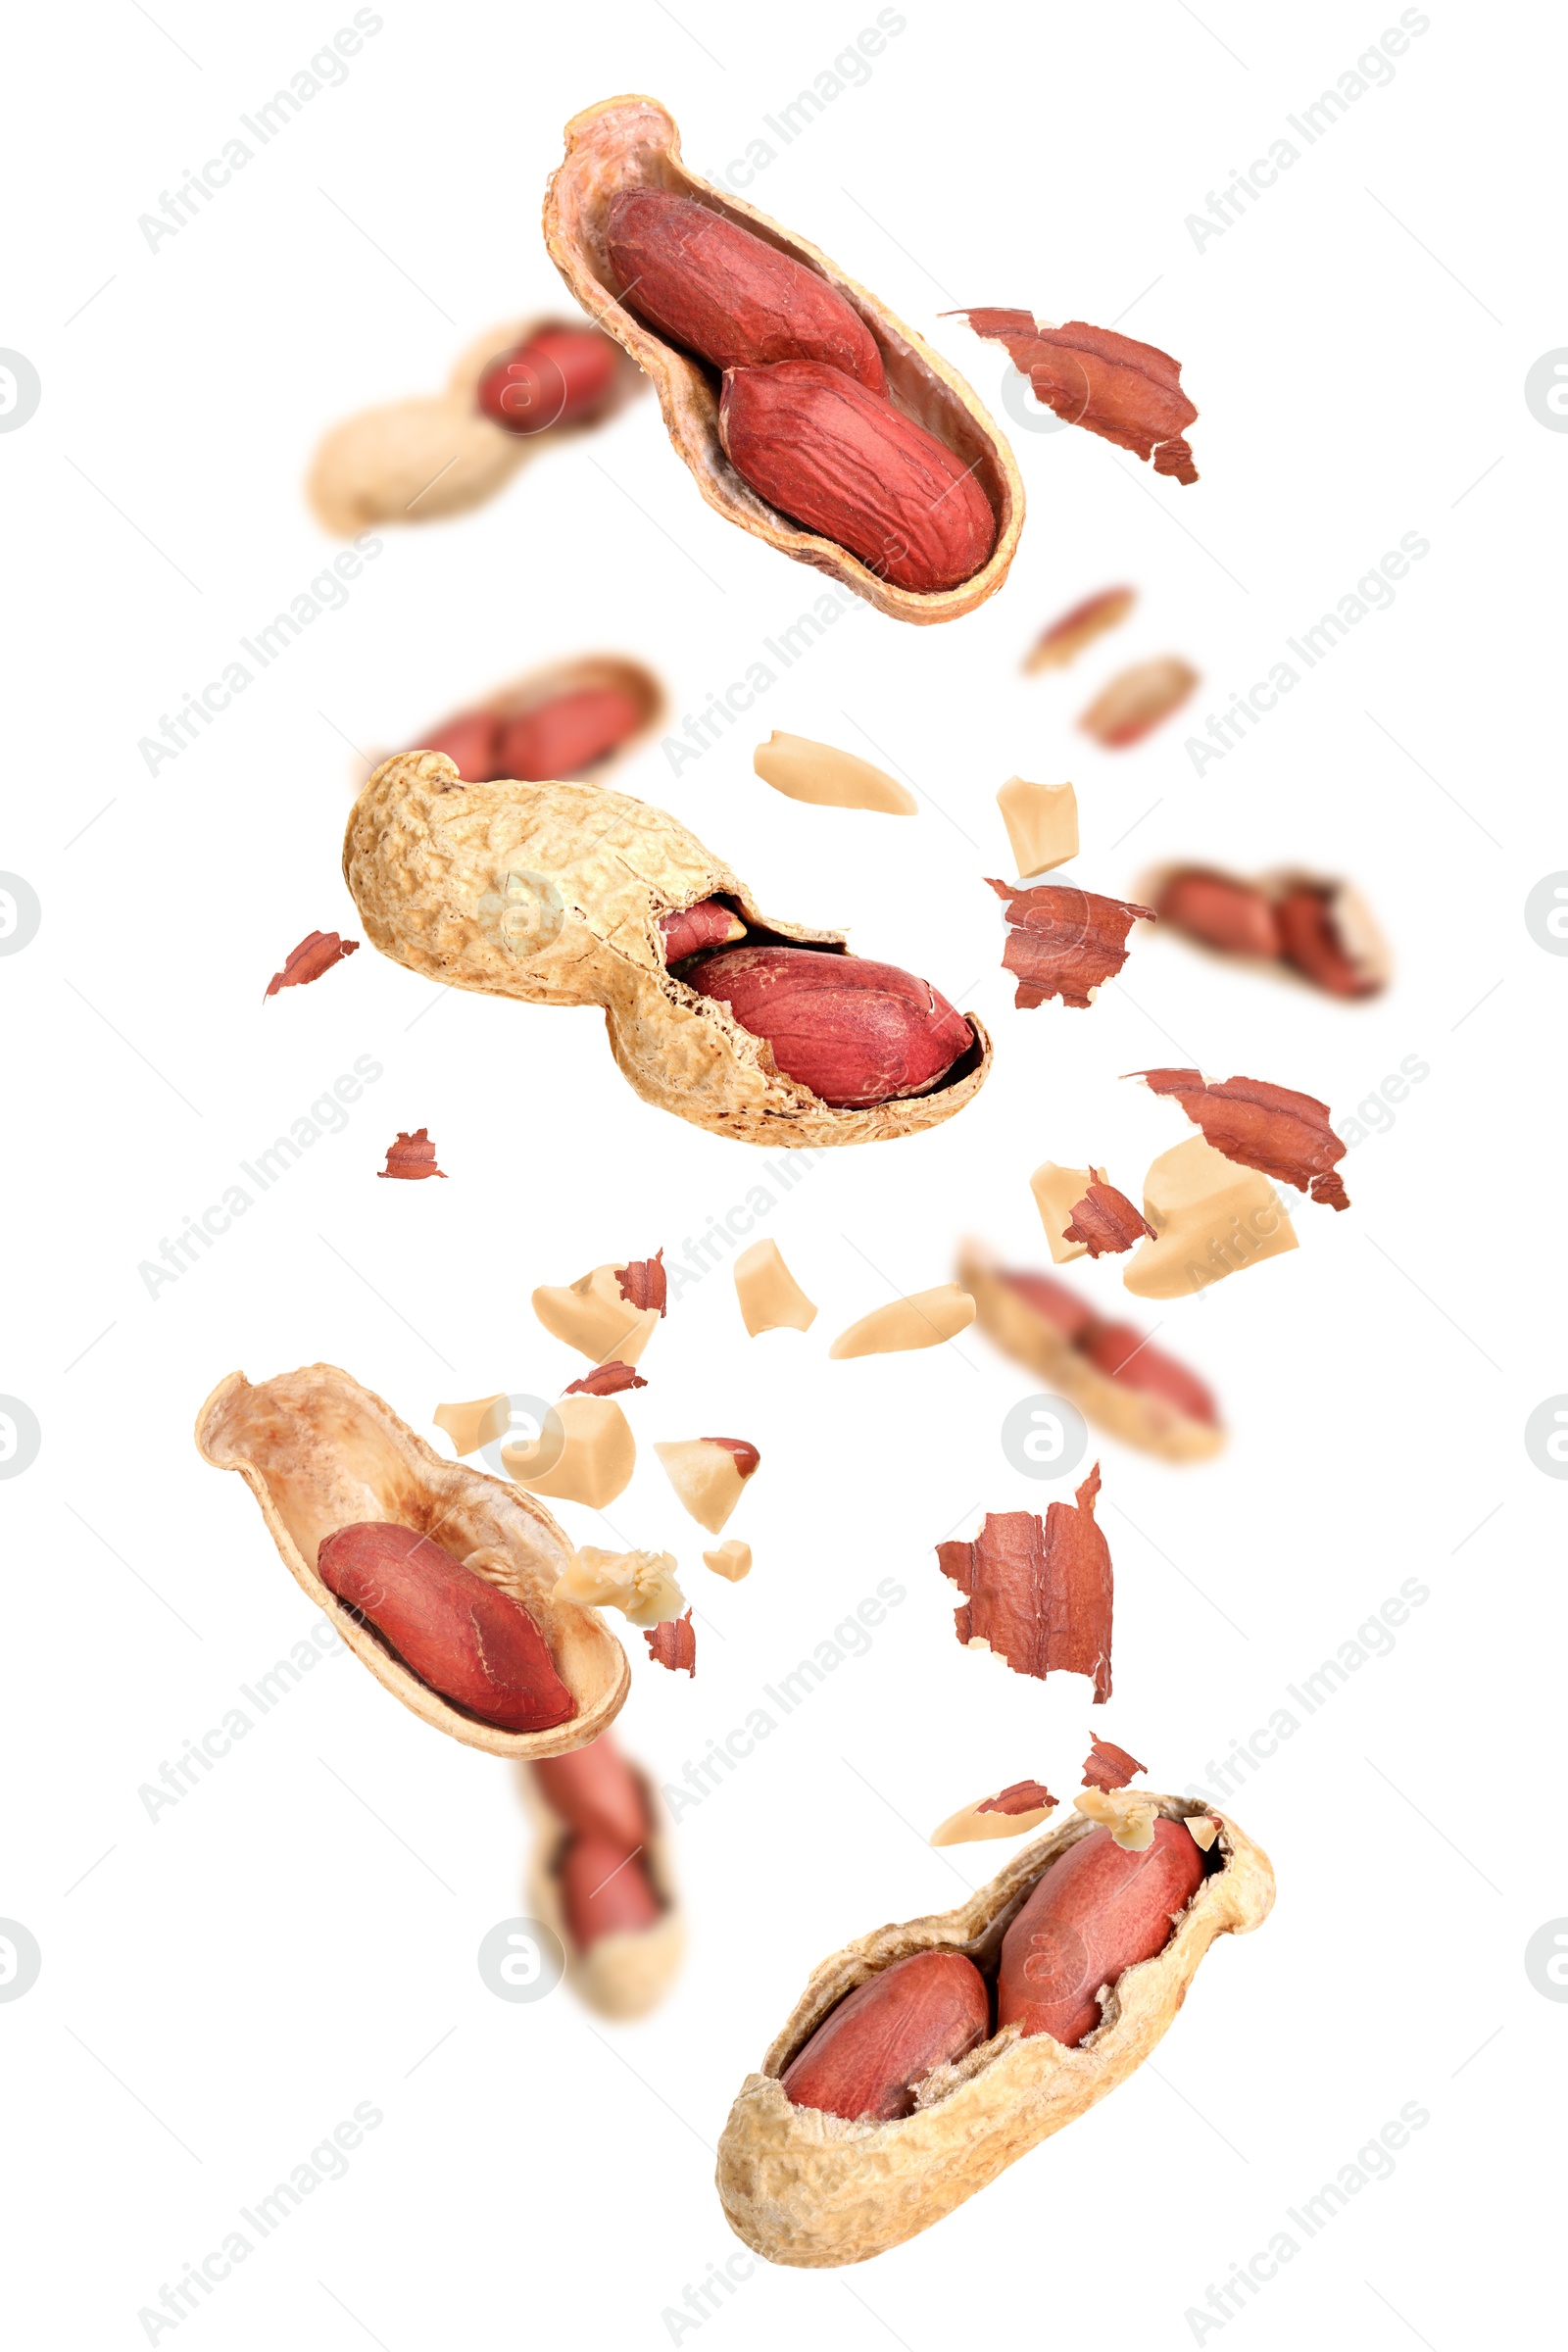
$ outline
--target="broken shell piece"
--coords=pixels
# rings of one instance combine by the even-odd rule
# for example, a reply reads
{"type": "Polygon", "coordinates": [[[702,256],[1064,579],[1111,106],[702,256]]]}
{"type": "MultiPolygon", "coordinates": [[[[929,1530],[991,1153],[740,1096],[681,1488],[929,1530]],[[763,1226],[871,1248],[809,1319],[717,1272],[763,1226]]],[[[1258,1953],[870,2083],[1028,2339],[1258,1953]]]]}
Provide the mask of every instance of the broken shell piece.
{"type": "Polygon", "coordinates": [[[733,1583],[741,1581],[751,1572],[753,1557],[751,1546],[738,1539],[728,1539],[711,1551],[704,1551],[704,1564],[716,1574],[733,1583]]]}
{"type": "Polygon", "coordinates": [[[512,1481],[533,1493],[603,1508],[624,1491],[635,1467],[635,1443],[628,1423],[614,1398],[581,1394],[561,1398],[553,1408],[546,1429],[531,1445],[503,1445],[501,1459],[512,1481]]]}
{"type": "Polygon", "coordinates": [[[659,1444],[654,1447],[677,1495],[688,1513],[711,1533],[718,1534],[731,1514],[744,1488],[760,1464],[758,1447],[745,1441],[711,1438],[659,1444]]]}
{"type": "Polygon", "coordinates": [[[432,1416],[433,1424],[448,1434],[458,1457],[467,1456],[507,1433],[511,1417],[510,1397],[505,1393],[472,1401],[440,1404],[432,1416]]]}
{"type": "Polygon", "coordinates": [[[1020,1836],[1041,1825],[1058,1802],[1039,1782],[1020,1782],[957,1811],[941,1824],[931,1837],[930,1843],[936,1846],[1020,1836]]]}
{"type": "Polygon", "coordinates": [[[680,1617],[687,1606],[675,1577],[676,1561],[671,1553],[637,1550],[616,1554],[592,1546],[579,1547],[553,1591],[552,1598],[584,1606],[612,1606],[622,1611],[632,1625],[647,1629],[680,1617]]]}
{"type": "Polygon", "coordinates": [[[429,1138],[427,1129],[422,1127],[412,1133],[400,1130],[394,1143],[386,1148],[386,1166],[376,1174],[382,1179],[421,1180],[431,1178],[446,1180],[446,1174],[436,1163],[436,1149],[429,1138]]]}
{"type": "Polygon", "coordinates": [[[835,747],[776,730],[754,753],[754,768],[759,777],[785,796],[802,803],[907,814],[917,813],[918,806],[913,794],[874,765],[835,747]]]}
{"type": "Polygon", "coordinates": [[[1092,1748],[1082,1767],[1085,1786],[1105,1792],[1125,1787],[1133,1776],[1146,1772],[1148,1768],[1123,1748],[1091,1733],[1092,1748]]]}
{"type": "Polygon", "coordinates": [[[1153,1229],[1122,1192],[1109,1185],[1102,1175],[1087,1186],[1084,1196],[1076,1203],[1064,1238],[1086,1248],[1094,1259],[1102,1254],[1118,1254],[1131,1249],[1140,1238],[1154,1239],[1153,1229]]]}
{"type": "Polygon", "coordinates": [[[1105,748],[1128,748],[1143,738],[1187,702],[1199,681],[1199,673],[1181,658],[1163,657],[1131,667],[1110,680],[1080,717],[1077,725],[1105,748]]]}
{"type": "Polygon", "coordinates": [[[1105,1183],[1106,1169],[1065,1167],[1049,1160],[1034,1171],[1029,1181],[1041,1217],[1054,1263],[1067,1263],[1086,1254],[1088,1244],[1081,1240],[1068,1242],[1065,1229],[1072,1223],[1075,1206],[1094,1182],[1105,1183]]]}
{"type": "Polygon", "coordinates": [[[1229,1159],[1198,1136],[1162,1153],[1151,1164],[1144,1181],[1144,1207],[1156,1239],[1141,1243],[1123,1274],[1124,1286],[1136,1296],[1165,1299],[1191,1295],[1231,1274],[1295,1249],[1298,1244],[1289,1215],[1268,1177],[1229,1159]]]}
{"type": "Polygon", "coordinates": [[[792,1277],[775,1241],[767,1240],[752,1244],[734,1262],[733,1277],[738,1301],[749,1335],[754,1336],[781,1327],[805,1331],[813,1323],[818,1310],[792,1277]]]}
{"type": "Polygon", "coordinates": [[[644,1635],[652,1659],[672,1671],[684,1671],[695,1678],[696,1643],[690,1609],[679,1619],[662,1623],[644,1635]]]}
{"type": "Polygon", "coordinates": [[[635,1366],[661,1317],[658,1306],[639,1308],[629,1303],[622,1291],[620,1275],[630,1269],[602,1264],[567,1287],[541,1286],[532,1293],[532,1309],[547,1331],[599,1364],[613,1359],[635,1366]]]}
{"type": "Polygon", "coordinates": [[[1026,674],[1067,665],[1094,640],[1121,622],[1135,602],[1136,591],[1123,587],[1100,592],[1084,600],[1057,618],[1042,634],[1023,664],[1026,674]]]}
{"type": "Polygon", "coordinates": [[[1114,1843],[1127,1851],[1143,1851],[1152,1843],[1157,1800],[1130,1790],[1103,1791],[1092,1788],[1081,1791],[1074,1799],[1075,1808],[1096,1823],[1109,1830],[1114,1843]]]}
{"type": "Polygon", "coordinates": [[[1219,1823],[1210,1817],[1200,1815],[1188,1816],[1186,1825],[1200,1849],[1206,1853],[1213,1846],[1219,1831],[1219,1823]]]}
{"type": "Polygon", "coordinates": [[[1079,825],[1075,791],[1070,781],[1059,784],[1034,783],[1015,776],[1000,788],[996,796],[1013,854],[1016,873],[1026,880],[1052,869],[1079,855],[1079,825]]]}
{"type": "Polygon", "coordinates": [[[900,1298],[854,1323],[838,1336],[829,1349],[830,1358],[842,1359],[878,1353],[920,1349],[946,1343],[967,1328],[974,1318],[974,1300],[956,1284],[952,1283],[900,1298]]]}

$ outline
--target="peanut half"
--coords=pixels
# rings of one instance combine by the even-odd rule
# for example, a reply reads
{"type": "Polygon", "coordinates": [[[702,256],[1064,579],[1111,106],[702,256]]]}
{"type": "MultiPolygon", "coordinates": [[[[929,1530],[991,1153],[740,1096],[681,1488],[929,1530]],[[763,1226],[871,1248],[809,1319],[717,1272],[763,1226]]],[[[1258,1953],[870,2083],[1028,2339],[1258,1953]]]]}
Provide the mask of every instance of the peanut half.
{"type": "MultiPolygon", "coordinates": [[[[1125,1892],[1152,1869],[1147,1857],[1117,1852],[1105,1832],[1074,1813],[1022,1852],[957,1911],[877,1929],[820,1965],[789,2020],[735,2100],[718,2148],[717,2186],[730,2227],[764,2259],[797,2267],[831,2267],[864,2260],[917,2235],[1115,2087],[1150,2055],[1180,2008],[1200,1962],[1217,1936],[1251,1931],[1269,1914],[1275,1883],[1267,1857],[1230,1820],[1181,1797],[1151,1796],[1160,1831],[1181,1839],[1197,1877],[1172,1866],[1168,1885],[1162,1842],[1147,1907],[1125,1892]],[[1068,1954],[1066,1937],[1013,1940],[1030,1910],[1036,1924],[1053,1906],[1089,1951],[1077,1975],[1110,1972],[1087,1987],[1095,2018],[1071,2044],[1014,2015],[957,2061],[938,2061],[912,2087],[913,2112],[848,2117],[797,2102],[806,2060],[838,2049],[826,2078],[856,2091],[876,2071],[855,2026],[867,2017],[880,2037],[917,2042],[920,2019],[900,2018],[891,1994],[860,2000],[863,1992],[916,1955],[960,1959],[983,1979],[1002,1980],[1013,1952],[1012,1983],[1036,1956],[1042,1975],[1022,1982],[1031,1994],[1068,1954]],[[1206,1859],[1182,1826],[1191,1815],[1218,1820],[1216,1842],[1206,1859]],[[1053,1878],[1087,1847],[1091,1858],[1048,1894],[1053,1878]],[[1114,1856],[1109,1881],[1099,1878],[1101,1851],[1114,1856]],[[1157,1909],[1168,1893],[1174,1922],[1157,1909]],[[847,2019],[830,2040],[834,2017],[847,2019]]],[[[1064,2030],[1082,2021],[1058,2012],[1064,2030]]]]}
{"type": "Polygon", "coordinates": [[[564,160],[551,180],[543,217],[547,247],[573,293],[655,380],[668,434],[710,505],[755,537],[836,579],[894,618],[938,623],[970,611],[1002,585],[1015,550],[1023,516],[1023,487],[1009,449],[968,385],[916,335],[816,249],[683,166],[675,122],[654,99],[628,95],[589,108],[566,124],[564,160]],[[921,489],[910,457],[917,442],[945,480],[921,489]],[[809,451],[789,440],[808,413],[823,434],[809,451]],[[855,476],[874,449],[888,477],[855,476]],[[727,380],[730,448],[720,424],[721,371],[727,380]],[[804,368],[810,378],[767,385],[758,380],[804,368]],[[960,479],[948,497],[946,469],[960,479]]]}

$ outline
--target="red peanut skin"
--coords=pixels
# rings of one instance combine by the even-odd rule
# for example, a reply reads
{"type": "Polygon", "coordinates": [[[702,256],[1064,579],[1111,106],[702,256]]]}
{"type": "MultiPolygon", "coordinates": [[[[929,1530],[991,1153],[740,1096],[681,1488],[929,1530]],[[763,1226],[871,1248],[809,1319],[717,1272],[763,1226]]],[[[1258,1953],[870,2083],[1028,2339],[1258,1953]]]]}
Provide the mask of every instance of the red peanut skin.
{"type": "Polygon", "coordinates": [[[586,1952],[597,1939],[613,1933],[642,1933],[656,1924],[662,1912],[640,1859],[617,1840],[586,1834],[572,1837],[560,1863],[561,1897],[568,1935],[579,1952],[586,1952]]]}
{"type": "Polygon", "coordinates": [[[781,2085],[792,2103],[852,2119],[894,2120],[914,2112],[916,2084],[934,2066],[957,2061],[991,2033],[989,1993],[978,1968],[961,1953],[929,1951],[908,1956],[873,1977],[839,2003],[783,2072],[781,2085]]]}
{"type": "Polygon", "coordinates": [[[1349,999],[1378,993],[1380,981],[1365,974],[1343,951],[1329,899],[1322,891],[1300,886],[1285,895],[1275,908],[1281,941],[1281,953],[1298,971],[1327,992],[1349,999]]]}
{"type": "Polygon", "coordinates": [[[1272,958],[1283,951],[1275,910],[1262,891],[1221,875],[1194,870],[1174,875],[1161,892],[1156,913],[1217,950],[1272,958]]]}
{"type": "Polygon", "coordinates": [[[551,328],[494,361],[479,381],[475,398],[480,411],[510,432],[530,436],[554,425],[580,422],[600,410],[613,385],[617,346],[595,328],[551,328]]]}
{"type": "Polygon", "coordinates": [[[560,1756],[539,1759],[531,1767],[546,1803],[571,1831],[614,1843],[623,1852],[645,1844],[650,1828],[644,1794],[638,1779],[607,1734],[588,1745],[560,1756]]]}
{"type": "Polygon", "coordinates": [[[1156,1820],[1152,1843],[1141,1853],[1117,1847],[1108,1829],[1097,1829],[1049,1868],[1004,1938],[998,1985],[998,2031],[1016,2020],[1025,2037],[1046,2033],[1067,2047],[1075,2046],[1102,2021],[1097,1990],[1114,1984],[1125,1969],[1161,1951],[1173,1932],[1172,1914],[1181,1912],[1204,1876],[1204,1858],[1183,1822],[1156,1820]]]}
{"type": "Polygon", "coordinates": [[[853,379],[817,363],[800,361],[764,368],[738,368],[725,374],[720,406],[719,434],[730,461],[748,484],[782,513],[851,551],[881,579],[912,592],[934,592],[956,587],[982,568],[996,544],[997,522],[982,489],[957,457],[930,432],[853,379]]]}
{"type": "Polygon", "coordinates": [[[814,361],[846,374],[879,396],[887,390],[880,349],[862,318],[843,295],[808,268],[705,206],[662,190],[624,190],[610,206],[606,234],[610,256],[625,292],[621,300],[643,321],[719,369],[796,360],[814,361]]]}
{"type": "Polygon", "coordinates": [[[543,1635],[527,1609],[412,1528],[378,1521],[334,1530],[318,1546],[317,1569],[329,1590],[364,1615],[410,1669],[438,1693],[487,1724],[514,1732],[536,1732],[566,1722],[577,1713],[576,1701],[561,1680],[543,1635]]]}
{"type": "Polygon", "coordinates": [[[666,964],[672,965],[701,951],[744,936],[745,922],[717,899],[708,899],[690,907],[662,917],[660,926],[664,945],[666,964]]]}
{"type": "Polygon", "coordinates": [[[778,946],[744,946],[716,955],[686,975],[693,990],[725,1003],[742,1026],[768,1041],[778,1068],[834,1107],[863,1107],[930,1091],[974,1042],[968,1022],[927,983],[894,966],[865,959],[778,946]]]}
{"type": "Polygon", "coordinates": [[[497,773],[495,759],[499,722],[494,713],[476,711],[456,718],[431,734],[420,748],[444,754],[452,760],[464,782],[476,783],[491,780],[497,773]]]}
{"type": "Polygon", "coordinates": [[[512,718],[500,721],[491,777],[526,781],[572,780],[642,726],[644,713],[632,697],[617,687],[588,687],[564,694],[512,718]]]}
{"type": "Polygon", "coordinates": [[[1136,1326],[1124,1323],[1093,1323],[1079,1343],[1083,1354],[1100,1370],[1129,1389],[1163,1399],[1189,1417],[1214,1427],[1218,1418],[1214,1398],[1201,1381],[1179,1362],[1149,1345],[1136,1326]]]}

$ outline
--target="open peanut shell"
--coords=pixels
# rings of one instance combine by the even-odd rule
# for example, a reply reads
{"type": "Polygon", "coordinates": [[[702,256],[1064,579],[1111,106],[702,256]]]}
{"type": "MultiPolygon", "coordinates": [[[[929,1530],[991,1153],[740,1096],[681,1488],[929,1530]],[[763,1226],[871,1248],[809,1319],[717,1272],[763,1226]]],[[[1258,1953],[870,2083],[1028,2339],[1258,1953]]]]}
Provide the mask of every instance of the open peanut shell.
{"type": "MultiPolygon", "coordinates": [[[[667,715],[665,688],[650,668],[627,657],[607,653],[590,654],[544,665],[519,676],[445,717],[431,732],[444,731],[462,719],[480,714],[504,721],[518,718],[567,695],[597,688],[611,688],[625,693],[640,712],[638,727],[592,765],[592,780],[599,783],[642,748],[667,715]]],[[[360,782],[365,782],[368,771],[362,760],[356,771],[360,782]]],[[[370,762],[370,772],[391,754],[383,753],[370,762]]]]}
{"type": "Polygon", "coordinates": [[[733,2105],[719,2144],[716,2182],[729,2225],[757,2254],[792,2267],[832,2267],[866,2260],[911,2238],[984,2187],[1011,2163],[1103,2098],[1150,2055],[1178,2012],[1200,1960],[1216,1936],[1258,1927],[1272,1906],[1275,1880],[1268,1859],[1231,1821],[1185,1797],[1150,1797],[1160,1815],[1173,1820],[1205,1813],[1220,1822],[1210,1867],[1161,1953],[1125,1971],[1104,2000],[1102,2022],[1082,2043],[1069,2049],[1045,2034],[1023,2038],[1012,2024],[958,2062],[928,2074],[911,2116],[887,2123],[854,2121],[791,2104],[777,2078],[829,2011],[869,1977],[906,1955],[933,1949],[960,1950],[993,1977],[1004,1932],[1046,1870],[1096,1826],[1076,1813],[1024,1851],[959,1909],[875,1930],[819,1965],[795,2010],[733,2105]]]}
{"type": "Polygon", "coordinates": [[[640,1933],[615,1933],[599,1937],[585,1953],[575,1946],[567,1929],[560,1891],[559,1863],[570,1833],[550,1805],[532,1775],[522,1768],[518,1775],[524,1805],[537,1835],[529,1869],[527,1894],[533,1915],[556,1934],[566,1956],[566,1980],[588,2008],[612,2020],[628,2021],[648,2014],[663,2000],[680,1967],[686,1948],[686,1930],[673,1875],[671,1846],[662,1806],[652,1781],[633,1765],[647,1807],[653,1832],[640,1857],[663,1909],[658,1923],[640,1933]]]}
{"type": "Polygon", "coordinates": [[[1130,1446],[1174,1463],[1207,1459],[1224,1448],[1228,1434],[1222,1425],[1188,1414],[1169,1398],[1114,1379],[1086,1357],[1065,1334],[1030,1306],[1004,1281],[997,1261],[978,1243],[966,1242],[960,1248],[957,1281],[975,1301],[977,1325],[998,1348],[1040,1378],[1049,1388],[1078,1405],[1085,1418],[1130,1446]]]}
{"type": "Polygon", "coordinates": [[[689,988],[666,966],[660,918],[714,896],[730,902],[754,939],[846,954],[843,936],[761,914],[745,884],[670,814],[590,783],[464,783],[444,754],[411,752],[380,765],[349,815],[342,867],[368,938],[383,955],[441,984],[548,1005],[602,1005],[613,1058],[642,1099],[717,1134],[762,1146],[824,1147],[891,1139],[938,1125],[963,1106],[983,1085],[993,1051],[980,1021],[966,1013],[974,1042],[934,1091],[862,1109],[836,1109],[777,1069],[769,1044],[742,1027],[723,1003],[689,988]]]}
{"type": "Polygon", "coordinates": [[[238,1471],[255,1496],[273,1542],[296,1582],[383,1687],[427,1724],[488,1753],[524,1758],[555,1755],[586,1744],[605,1731],[623,1705],[631,1681],[626,1654],[596,1611],[552,1601],[552,1588],[573,1557],[571,1544],[542,1504],[506,1483],[440,1456],[380,1398],[336,1367],[318,1363],[253,1386],[240,1372],[220,1382],[201,1408],[194,1431],[198,1449],[215,1467],[238,1471]],[[412,1672],[372,1628],[329,1591],[315,1567],[318,1544],[333,1529],[366,1521],[388,1521],[419,1530],[529,1610],[545,1639],[560,1675],[577,1703],[577,1713],[566,1722],[534,1734],[503,1731],[452,1704],[412,1672]]]}
{"type": "Polygon", "coordinates": [[[641,389],[638,369],[618,362],[612,395],[593,416],[523,435],[506,430],[476,406],[477,384],[494,360],[549,329],[578,329],[585,323],[579,317],[533,316],[478,336],[460,356],[443,394],[411,397],[359,413],[330,429],[318,446],[306,483],[308,500],[324,530],[348,539],[377,524],[436,520],[483,505],[543,446],[557,447],[604,422],[641,389]]]}
{"type": "Polygon", "coordinates": [[[813,565],[898,620],[928,624],[959,617],[989,598],[1004,580],[1017,545],[1025,509],[1022,482],[1009,447],[965,380],[916,334],[818,250],[737,198],[692,173],[681,161],[678,130],[668,112],[652,97],[630,95],[609,99],[575,116],[565,127],[565,158],[549,182],[543,217],[547,247],[569,287],[600,326],[617,338],[655,383],[668,434],[707,502],[723,516],[795,560],[813,565]],[[718,436],[718,374],[640,322],[617,299],[621,289],[607,249],[604,224],[612,200],[625,189],[652,187],[699,201],[827,280],[861,317],[880,349],[894,405],[945,443],[973,472],[997,518],[994,552],[979,571],[954,589],[921,593],[889,585],[841,546],[785,517],[754,491],[729,463],[718,436]]]}

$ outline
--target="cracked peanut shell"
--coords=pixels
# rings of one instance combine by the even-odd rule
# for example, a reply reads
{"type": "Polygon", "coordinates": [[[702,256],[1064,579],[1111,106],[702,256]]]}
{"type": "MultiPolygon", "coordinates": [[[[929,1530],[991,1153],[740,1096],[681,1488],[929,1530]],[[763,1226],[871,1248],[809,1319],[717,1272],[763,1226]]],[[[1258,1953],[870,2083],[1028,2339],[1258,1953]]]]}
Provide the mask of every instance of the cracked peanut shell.
{"type": "Polygon", "coordinates": [[[530,1772],[518,1772],[523,1803],[537,1834],[528,1875],[527,1897],[532,1913],[558,1936],[564,1952],[567,1983],[589,2008],[608,2018],[623,2022],[648,2014],[662,2002],[679,1971],[686,1949],[686,1928],[673,1872],[671,1842],[662,1804],[651,1778],[626,1759],[641,1786],[651,1829],[641,1855],[651,1886],[663,1907],[658,1922],[640,1933],[620,1932],[599,1936],[586,1952],[577,1949],[567,1930],[560,1886],[560,1864],[571,1832],[549,1803],[530,1772]]]}
{"type": "Polygon", "coordinates": [[[1220,1868],[1204,1879],[1160,1953],[1124,1971],[1103,2004],[1102,2022],[1079,2046],[1068,2048],[1043,2034],[1024,2038],[1010,2026],[955,2065],[936,2068],[920,2085],[914,2114],[893,2122],[851,2121],[790,2104],[778,2077],[840,1999],[881,1969],[917,1950],[962,1951],[992,1973],[1003,1936],[1048,1867],[1096,1828],[1076,1814],[1029,1847],[957,1910],[880,1928],[822,1962],[757,2073],[747,2077],[719,2142],[716,2183],[730,2227],[757,2254],[791,2267],[833,2267],[866,2260],[913,2237],[984,2187],[1011,2163],[1103,2098],[1150,2055],[1180,2008],[1200,1961],[1217,1936],[1255,1929],[1271,1909],[1275,1883],[1268,1858],[1226,1817],[1184,1797],[1150,1796],[1159,1815],[1174,1820],[1200,1815],[1219,1820],[1220,1868]]]}
{"type": "Polygon", "coordinates": [[[285,1566],[348,1646],[385,1688],[427,1724],[488,1753],[525,1759],[562,1753],[589,1743],[611,1725],[629,1691],[630,1672],[624,1650],[595,1610],[553,1601],[552,1588],[572,1559],[571,1544],[544,1506],[513,1486],[440,1456],[380,1398],[335,1366],[316,1364],[253,1385],[238,1371],[220,1382],[201,1408],[194,1433],[198,1449],[213,1466],[238,1471],[253,1494],[285,1566]],[[331,1592],[316,1569],[318,1546],[334,1530],[371,1519],[417,1528],[524,1607],[538,1627],[578,1711],[568,1721],[537,1733],[506,1732],[452,1704],[412,1671],[365,1621],[331,1592]]]}
{"type": "Polygon", "coordinates": [[[677,820],[662,810],[588,783],[464,783],[445,755],[412,752],[382,762],[350,812],[342,867],[368,938],[381,954],[441,984],[541,1004],[602,1006],[613,1058],[642,1099],[715,1133],[762,1146],[822,1147],[891,1139],[940,1124],[977,1094],[990,1067],[991,1044],[978,1019],[966,1013],[974,1043],[933,1092],[858,1109],[836,1109],[777,1069],[768,1042],[742,1027],[723,1003],[687,986],[666,967],[660,919],[716,895],[735,901],[754,937],[841,954],[844,936],[762,915],[745,884],[677,820]]]}
{"type": "Polygon", "coordinates": [[[618,340],[654,382],[669,436],[708,504],[728,520],[795,560],[815,566],[894,618],[926,625],[958,617],[987,600],[1005,579],[1023,523],[1022,481],[1007,443],[964,379],[918,335],[814,247],[728,192],[691,173],[682,161],[677,126],[666,109],[651,97],[626,94],[578,113],[565,126],[565,157],[550,180],[544,211],[546,244],[564,280],[596,322],[618,340]],[[694,199],[826,279],[861,318],[879,348],[894,406],[933,434],[971,470],[997,520],[996,544],[982,566],[955,588],[937,591],[902,590],[881,578],[841,545],[793,521],[752,490],[727,458],[719,436],[719,386],[716,372],[647,326],[622,305],[606,236],[609,209],[617,194],[649,187],[694,199]]]}

